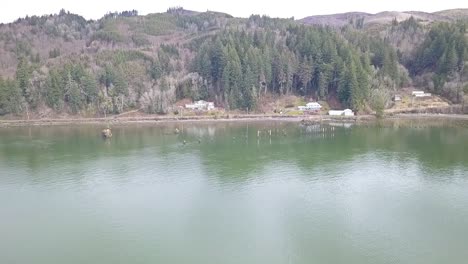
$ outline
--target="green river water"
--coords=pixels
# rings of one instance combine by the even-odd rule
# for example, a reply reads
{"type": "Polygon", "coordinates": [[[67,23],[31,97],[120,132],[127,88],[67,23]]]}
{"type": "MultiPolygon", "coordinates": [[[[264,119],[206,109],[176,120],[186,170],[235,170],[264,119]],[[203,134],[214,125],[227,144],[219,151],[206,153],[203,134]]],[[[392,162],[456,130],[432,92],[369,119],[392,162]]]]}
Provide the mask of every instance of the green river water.
{"type": "Polygon", "coordinates": [[[103,140],[100,136],[101,126],[84,125],[76,126],[0,128],[0,264],[159,263],[247,264],[252,263],[374,263],[468,263],[468,128],[455,126],[422,127],[416,124],[403,127],[366,125],[357,126],[333,124],[304,127],[292,122],[221,122],[217,123],[184,123],[160,125],[133,125],[114,127],[112,140],[103,140]],[[176,127],[180,129],[180,134],[173,134],[176,127]]]}

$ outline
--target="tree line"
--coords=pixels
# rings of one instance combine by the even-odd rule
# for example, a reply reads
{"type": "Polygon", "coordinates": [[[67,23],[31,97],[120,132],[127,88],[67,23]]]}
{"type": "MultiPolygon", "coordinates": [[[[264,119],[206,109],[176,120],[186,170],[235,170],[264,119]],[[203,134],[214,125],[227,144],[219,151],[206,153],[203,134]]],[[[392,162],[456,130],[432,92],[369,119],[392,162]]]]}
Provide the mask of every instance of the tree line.
{"type": "MultiPolygon", "coordinates": [[[[181,8],[170,9],[167,15],[174,16],[174,23],[187,34],[182,36],[189,40],[180,45],[173,42],[159,43],[155,50],[151,50],[146,42],[136,47],[123,46],[88,54],[83,50],[81,55],[66,56],[57,48],[50,50],[48,60],[32,52],[20,52],[30,46],[16,45],[17,67],[13,78],[0,77],[0,115],[12,113],[27,113],[45,106],[57,112],[67,112],[73,114],[89,113],[101,115],[121,113],[130,109],[141,109],[149,113],[168,113],[175,101],[188,98],[211,100],[228,109],[255,110],[262,98],[268,95],[293,95],[304,96],[318,100],[337,100],[345,107],[359,111],[382,110],[387,106],[391,94],[396,93],[399,88],[411,84],[425,87],[456,102],[460,102],[468,80],[466,66],[467,56],[466,23],[439,23],[432,25],[412,53],[403,55],[391,39],[376,37],[353,24],[337,29],[324,26],[305,26],[291,19],[278,19],[254,15],[247,19],[235,19],[223,14],[205,13],[186,16],[181,8]]],[[[391,27],[392,34],[398,34],[399,28],[413,32],[427,29],[414,19],[401,22],[393,21],[391,27]]],[[[103,20],[139,21],[135,10],[118,13],[109,13],[103,20]]],[[[68,24],[76,26],[74,15],[62,11],[61,17],[67,18],[68,24]]],[[[46,25],[48,17],[44,16],[42,24],[46,25]]],[[[90,34],[90,43],[97,34],[90,34]]],[[[164,16],[153,19],[168,19],[164,16]]]]}
{"type": "MultiPolygon", "coordinates": [[[[353,43],[332,29],[325,27],[313,27],[287,23],[283,30],[259,28],[227,29],[207,40],[202,44],[192,66],[192,70],[198,72],[207,82],[210,97],[222,97],[222,101],[232,109],[254,109],[257,101],[262,95],[272,93],[280,95],[293,94],[311,96],[318,100],[326,100],[331,96],[337,96],[344,106],[363,110],[367,105],[370,94],[372,80],[387,78],[393,81],[395,85],[400,86],[399,75],[399,64],[396,52],[392,47],[382,42],[353,43]]],[[[269,22],[265,21],[261,21],[262,26],[269,22]]],[[[260,18],[254,17],[257,23],[260,18]]]]}

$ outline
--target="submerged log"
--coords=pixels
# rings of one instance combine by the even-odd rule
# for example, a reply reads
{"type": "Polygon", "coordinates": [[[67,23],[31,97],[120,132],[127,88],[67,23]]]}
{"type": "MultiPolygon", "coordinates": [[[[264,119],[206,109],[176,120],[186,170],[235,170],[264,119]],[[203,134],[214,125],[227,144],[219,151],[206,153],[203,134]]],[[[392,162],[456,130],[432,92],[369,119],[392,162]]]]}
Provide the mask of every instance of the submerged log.
{"type": "Polygon", "coordinates": [[[105,128],[107,129],[103,129],[102,132],[102,136],[105,138],[111,138],[112,136],[112,132],[110,128],[105,128]]]}

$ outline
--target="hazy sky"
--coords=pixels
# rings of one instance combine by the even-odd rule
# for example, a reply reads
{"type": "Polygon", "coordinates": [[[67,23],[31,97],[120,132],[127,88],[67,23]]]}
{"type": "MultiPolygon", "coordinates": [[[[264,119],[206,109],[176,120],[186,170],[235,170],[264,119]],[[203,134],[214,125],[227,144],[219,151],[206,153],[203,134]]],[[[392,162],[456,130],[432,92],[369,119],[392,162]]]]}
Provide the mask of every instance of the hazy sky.
{"type": "Polygon", "coordinates": [[[424,1],[402,0],[352,0],[348,1],[330,0],[264,0],[258,1],[250,0],[128,0],[5,0],[0,9],[0,22],[10,22],[19,17],[56,13],[62,8],[71,12],[79,14],[88,19],[96,19],[101,17],[109,11],[119,11],[135,9],[141,14],[164,12],[168,7],[181,6],[189,10],[204,11],[208,10],[225,12],[235,16],[245,17],[251,14],[266,14],[273,17],[293,17],[297,19],[312,15],[359,11],[374,13],[382,11],[408,11],[413,10],[430,12],[454,8],[468,8],[468,0],[428,0],[424,1]]]}

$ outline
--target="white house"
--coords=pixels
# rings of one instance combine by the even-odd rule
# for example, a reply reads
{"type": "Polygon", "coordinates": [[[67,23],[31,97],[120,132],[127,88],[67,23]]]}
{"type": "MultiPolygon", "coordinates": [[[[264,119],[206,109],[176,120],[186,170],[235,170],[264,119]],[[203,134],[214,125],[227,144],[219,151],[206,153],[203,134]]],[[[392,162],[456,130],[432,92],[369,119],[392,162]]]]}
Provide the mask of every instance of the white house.
{"type": "Polygon", "coordinates": [[[305,105],[307,106],[298,106],[298,109],[302,111],[319,111],[322,107],[319,103],[315,102],[310,102],[305,105]]]}
{"type": "Polygon", "coordinates": [[[354,112],[350,109],[346,109],[344,110],[330,110],[329,113],[330,116],[354,116],[354,112]]]}
{"type": "Polygon", "coordinates": [[[418,97],[431,97],[432,96],[431,93],[422,93],[420,94],[416,94],[413,96],[418,97]]]}
{"type": "Polygon", "coordinates": [[[186,103],[185,108],[195,110],[211,110],[215,109],[214,104],[213,102],[208,102],[201,100],[199,101],[197,101],[191,104],[187,104],[186,103]]]}
{"type": "Polygon", "coordinates": [[[412,94],[415,97],[430,97],[432,96],[431,93],[426,93],[423,91],[413,91],[412,94]]]}

